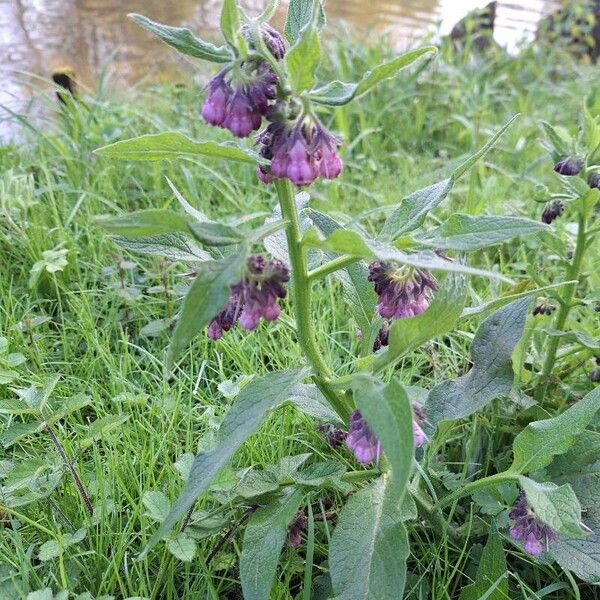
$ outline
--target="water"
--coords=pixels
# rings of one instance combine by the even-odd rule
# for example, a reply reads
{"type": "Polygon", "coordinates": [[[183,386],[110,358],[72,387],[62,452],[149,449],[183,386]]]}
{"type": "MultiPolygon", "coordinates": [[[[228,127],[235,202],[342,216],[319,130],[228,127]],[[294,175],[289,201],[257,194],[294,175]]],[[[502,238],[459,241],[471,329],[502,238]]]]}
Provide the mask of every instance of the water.
{"type": "MultiPolygon", "coordinates": [[[[113,85],[124,89],[134,84],[175,80],[191,68],[190,63],[156,41],[126,18],[128,12],[140,12],[159,22],[189,27],[202,37],[217,42],[220,0],[0,0],[0,103],[19,113],[36,112],[31,100],[48,86],[43,83],[54,70],[70,66],[77,75],[78,81],[91,90],[95,89],[100,72],[109,64],[113,85]]],[[[388,34],[392,43],[401,50],[430,31],[447,34],[454,24],[471,9],[486,5],[486,0],[326,0],[329,21],[335,23],[342,20],[351,24],[358,32],[373,35],[388,34]]],[[[541,15],[548,13],[555,2],[550,0],[515,0],[498,3],[495,36],[500,44],[514,48],[521,38],[531,38],[541,15]]],[[[14,120],[0,105],[0,141],[14,137],[17,130],[14,120]]],[[[266,0],[242,0],[243,7],[251,14],[256,14],[266,4],[266,0]]],[[[282,26],[285,6],[275,16],[275,26],[282,26]]]]}

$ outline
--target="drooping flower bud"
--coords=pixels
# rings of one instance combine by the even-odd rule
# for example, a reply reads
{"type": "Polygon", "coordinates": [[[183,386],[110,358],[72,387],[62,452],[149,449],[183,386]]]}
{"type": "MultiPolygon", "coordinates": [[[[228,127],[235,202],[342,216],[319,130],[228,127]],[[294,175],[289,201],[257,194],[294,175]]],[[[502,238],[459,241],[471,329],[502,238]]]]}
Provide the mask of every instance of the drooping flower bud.
{"type": "Polygon", "coordinates": [[[379,459],[381,452],[381,445],[358,410],[354,410],[350,415],[349,430],[346,440],[347,446],[354,454],[357,461],[362,464],[368,464],[379,459]]]}
{"type": "Polygon", "coordinates": [[[539,557],[546,548],[552,543],[558,541],[559,537],[557,533],[550,527],[539,520],[528,504],[525,493],[521,491],[509,515],[513,522],[509,530],[509,534],[513,539],[521,542],[525,551],[532,556],[539,557]]]}
{"type": "Polygon", "coordinates": [[[292,523],[289,527],[288,532],[289,538],[289,542],[291,547],[296,548],[300,546],[302,539],[301,535],[304,530],[306,530],[308,523],[308,519],[303,509],[297,515],[292,523]]]}
{"type": "Polygon", "coordinates": [[[600,172],[594,172],[589,175],[588,180],[588,184],[590,188],[595,189],[600,189],[600,172]]]}
{"type": "Polygon", "coordinates": [[[600,357],[596,357],[595,362],[596,362],[596,366],[597,368],[593,370],[590,374],[590,378],[591,382],[596,383],[600,382],[600,357]]]}
{"type": "Polygon", "coordinates": [[[377,261],[369,265],[369,274],[368,279],[375,284],[375,291],[379,297],[378,310],[380,315],[385,318],[393,318],[397,319],[417,316],[427,310],[432,294],[437,288],[437,282],[430,273],[422,269],[418,269],[405,265],[401,265],[396,268],[389,263],[377,261]]]}
{"type": "Polygon", "coordinates": [[[428,440],[426,435],[421,426],[426,420],[424,409],[419,405],[412,403],[413,419],[413,426],[414,444],[416,448],[422,447],[428,440]]]}
{"type": "Polygon", "coordinates": [[[331,448],[336,449],[345,441],[347,434],[344,430],[338,428],[331,424],[327,423],[322,423],[317,426],[317,430],[321,433],[331,448]]]}
{"type": "Polygon", "coordinates": [[[578,175],[582,168],[584,164],[583,160],[576,157],[569,156],[556,163],[554,167],[554,171],[561,175],[566,176],[573,176],[578,175]]]}
{"type": "Polygon", "coordinates": [[[209,82],[208,89],[209,93],[202,109],[202,115],[206,122],[212,125],[220,127],[223,126],[227,113],[227,107],[230,95],[232,94],[232,89],[225,80],[223,74],[219,74],[209,82]]]}
{"type": "Polygon", "coordinates": [[[389,330],[390,326],[389,321],[385,321],[380,329],[376,338],[373,345],[373,351],[376,352],[383,347],[388,345],[389,341],[389,330]]]}
{"type": "MultiPolygon", "coordinates": [[[[284,39],[279,32],[267,23],[262,23],[260,26],[260,33],[265,44],[270,53],[278,60],[283,59],[286,53],[286,44],[284,39]]],[[[252,38],[252,27],[246,26],[242,28],[242,33],[251,48],[256,50],[254,42],[252,38]]]]}
{"type": "Polygon", "coordinates": [[[272,321],[276,320],[280,314],[278,299],[286,297],[286,291],[283,286],[289,279],[289,271],[281,260],[267,260],[261,256],[252,256],[247,259],[246,273],[240,282],[232,286],[230,296],[224,309],[209,323],[208,334],[210,339],[216,340],[221,338],[224,331],[229,331],[237,321],[244,330],[252,330],[257,327],[261,319],[272,321]]]}
{"type": "Polygon", "coordinates": [[[543,303],[535,306],[532,312],[533,316],[544,315],[549,316],[555,312],[556,308],[555,306],[543,303]]]}
{"type": "Polygon", "coordinates": [[[541,221],[546,224],[550,224],[557,218],[561,216],[564,212],[564,206],[563,202],[559,200],[555,200],[546,204],[541,217],[541,221]]]}

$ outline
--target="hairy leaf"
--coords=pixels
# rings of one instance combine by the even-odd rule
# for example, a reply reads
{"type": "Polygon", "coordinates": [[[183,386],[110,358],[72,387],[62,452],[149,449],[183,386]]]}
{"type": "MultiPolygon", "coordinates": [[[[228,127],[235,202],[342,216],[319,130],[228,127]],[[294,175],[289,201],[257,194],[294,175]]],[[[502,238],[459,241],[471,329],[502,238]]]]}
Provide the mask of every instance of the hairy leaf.
{"type": "Polygon", "coordinates": [[[488,317],[480,326],[471,345],[471,358],[473,366],[467,374],[453,381],[446,381],[433,388],[428,396],[427,409],[428,419],[433,422],[465,418],[485,406],[495,398],[508,395],[512,388],[514,376],[511,359],[512,354],[523,333],[530,300],[526,298],[516,301],[500,309],[488,317]]]}
{"type": "Polygon", "coordinates": [[[177,232],[173,233],[141,237],[133,239],[115,235],[112,239],[117,245],[125,250],[135,253],[154,256],[161,256],[173,261],[181,261],[194,263],[212,259],[211,255],[195,243],[192,239],[181,233],[177,232]]]}
{"type": "Polygon", "coordinates": [[[183,215],[164,209],[146,209],[126,214],[118,217],[103,217],[96,220],[97,224],[112,234],[127,238],[133,239],[143,237],[173,234],[189,233],[188,224],[187,220],[183,215]]]}
{"type": "Polygon", "coordinates": [[[318,12],[316,23],[317,27],[320,31],[325,23],[325,17],[321,1],[319,0],[290,0],[288,8],[284,32],[287,39],[290,44],[295,44],[303,31],[311,21],[313,17],[313,10],[315,10],[315,5],[318,12]]]}
{"type": "Polygon", "coordinates": [[[239,565],[241,584],[245,600],[263,600],[270,597],[270,593],[275,576],[279,557],[287,535],[288,527],[296,515],[303,499],[303,494],[302,490],[287,488],[281,497],[274,500],[268,505],[258,509],[249,520],[245,531],[239,565]]]}

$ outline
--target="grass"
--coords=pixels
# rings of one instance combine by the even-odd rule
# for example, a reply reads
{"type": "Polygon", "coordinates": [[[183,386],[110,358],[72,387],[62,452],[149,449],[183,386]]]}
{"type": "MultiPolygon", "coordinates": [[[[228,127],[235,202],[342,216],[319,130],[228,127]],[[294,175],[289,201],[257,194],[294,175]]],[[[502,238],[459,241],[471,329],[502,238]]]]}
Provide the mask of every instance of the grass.
{"type": "MultiPolygon", "coordinates": [[[[169,177],[189,201],[213,218],[271,213],[274,190],[257,185],[250,168],[196,161],[147,165],[98,159],[91,150],[108,143],[147,132],[178,129],[197,139],[226,137],[204,126],[198,116],[201,99],[193,82],[179,86],[151,88],[117,98],[101,93],[54,117],[42,131],[22,122],[26,134],[21,145],[0,148],[0,334],[7,338],[10,352],[26,356],[10,386],[0,385],[0,399],[14,396],[9,387],[40,385],[54,374],[62,375],[54,393],[55,403],[79,393],[90,396],[90,405],[56,424],[56,432],[89,489],[96,512],[90,519],[70,478],[64,475],[53,492],[38,500],[0,513],[0,598],[25,598],[28,592],[48,587],[94,597],[182,599],[240,597],[235,565],[240,548],[239,514],[227,515],[234,532],[208,564],[219,538],[204,538],[192,563],[177,561],[162,543],[141,562],[135,558],[157,527],[140,500],[146,491],[161,490],[174,501],[183,482],[173,464],[184,455],[206,447],[232,400],[219,383],[298,364],[301,358],[288,317],[249,336],[236,329],[215,345],[202,336],[189,349],[172,379],[163,380],[161,359],[169,334],[143,335],[143,327],[176,311],[178,292],[187,281],[185,268],[122,253],[92,221],[98,215],[177,205],[164,177],[169,177]],[[51,249],[65,249],[69,265],[29,286],[31,268],[51,249]],[[43,562],[38,555],[43,543],[83,527],[88,528],[85,539],[64,549],[62,555],[43,562]]],[[[346,172],[340,180],[315,187],[313,205],[333,215],[342,208],[374,228],[404,195],[440,178],[518,111],[522,116],[495,152],[456,187],[433,221],[456,211],[539,217],[542,206],[533,200],[535,184],[555,185],[550,160],[538,145],[540,119],[575,130],[582,99],[594,91],[595,71],[547,49],[530,48],[513,58],[497,52],[481,60],[454,54],[447,48],[431,65],[387,83],[362,101],[325,118],[344,136],[346,172]]],[[[455,517],[470,534],[459,543],[438,541],[432,528],[415,523],[411,526],[412,555],[409,560],[408,599],[454,599],[473,578],[487,527],[473,504],[459,505],[455,517]]],[[[506,434],[528,418],[497,404],[472,419],[450,426],[429,464],[437,485],[456,486],[479,469],[506,461],[506,434]]],[[[308,452],[331,456],[310,420],[289,408],[276,412],[235,458],[238,466],[274,464],[284,455],[308,452]]],[[[600,597],[557,566],[529,561],[507,541],[512,598],[557,600],[600,597]]],[[[477,320],[471,320],[441,343],[429,344],[403,361],[397,371],[404,382],[428,388],[468,367],[468,345],[477,320]]],[[[356,328],[346,312],[340,288],[332,279],[318,286],[314,311],[319,346],[338,370],[357,352],[356,328]]],[[[40,431],[1,451],[0,468],[8,474],[0,495],[1,506],[10,488],[39,468],[43,474],[30,481],[34,489],[62,467],[49,437],[40,431]]],[[[531,239],[476,254],[475,262],[519,280],[540,276],[553,283],[561,278],[551,254],[531,239]]],[[[358,44],[335,44],[325,67],[349,79],[381,61],[387,53],[384,45],[363,48],[358,44]]],[[[590,351],[564,358],[565,376],[557,393],[568,402],[589,389],[590,351]]],[[[273,599],[288,599],[299,593],[304,570],[302,549],[284,551],[273,599]]],[[[508,285],[474,279],[469,302],[473,305],[507,291],[508,285]]],[[[314,578],[325,568],[327,520],[316,522],[314,578]]],[[[597,332],[597,312],[580,306],[572,317],[584,331],[597,332]]],[[[598,246],[586,257],[587,290],[598,285],[598,246]]],[[[541,334],[531,331],[530,369],[540,368],[541,334]]],[[[567,236],[569,218],[556,222],[558,235],[567,236]]],[[[355,468],[343,449],[337,458],[355,468]]],[[[525,385],[532,370],[523,371],[525,385]]]]}

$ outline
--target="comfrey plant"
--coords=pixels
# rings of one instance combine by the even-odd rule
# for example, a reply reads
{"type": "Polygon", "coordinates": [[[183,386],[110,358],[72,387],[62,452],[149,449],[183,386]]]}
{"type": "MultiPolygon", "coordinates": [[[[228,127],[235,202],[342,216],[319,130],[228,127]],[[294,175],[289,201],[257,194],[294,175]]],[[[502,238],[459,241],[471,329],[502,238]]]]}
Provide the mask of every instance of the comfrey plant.
{"type": "MultiPolygon", "coordinates": [[[[202,112],[203,120],[240,138],[259,132],[249,145],[194,141],[179,133],[161,133],[118,142],[97,151],[103,156],[139,160],[211,157],[246,164],[273,193],[273,215],[256,228],[212,221],[195,209],[173,188],[185,214],[154,208],[101,222],[123,248],[192,262],[194,278],[181,307],[166,356],[167,374],[195,336],[208,336],[214,344],[237,324],[247,332],[286,313],[284,327],[292,327],[305,361],[291,369],[254,377],[242,388],[221,425],[216,442],[186,465],[187,484],[173,506],[161,492],[150,491],[144,502],[160,525],[141,555],[145,556],[164,537],[170,550],[183,561],[193,559],[196,539],[234,522],[244,531],[238,571],[245,599],[269,598],[283,545],[306,549],[302,598],[310,598],[315,571],[328,574],[318,582],[326,598],[402,598],[410,552],[407,524],[410,520],[443,539],[490,535],[485,551],[495,557],[480,564],[482,583],[474,584],[473,597],[484,596],[491,586],[507,595],[508,586],[502,540],[537,558],[554,559],[588,581],[600,580],[600,565],[579,558],[600,548],[600,521],[589,511],[582,524],[582,508],[592,508],[594,494],[587,493],[586,470],[596,460],[578,448],[581,441],[597,443],[597,433],[587,429],[600,407],[600,390],[594,390],[566,410],[561,407],[541,421],[515,423],[511,454],[487,461],[483,470],[465,471],[459,485],[444,487],[435,466],[452,422],[457,427],[493,402],[526,397],[516,377],[526,354],[521,341],[533,299],[562,284],[534,288],[526,281],[483,304],[468,307],[470,277],[505,279],[502,275],[469,265],[467,254],[523,235],[536,236],[550,233],[547,224],[519,217],[455,214],[431,228],[426,216],[445,200],[459,178],[490,150],[511,123],[443,180],[400,199],[376,236],[361,220],[331,217],[310,206],[309,186],[319,178],[334,179],[342,174],[343,143],[323,122],[327,111],[356,100],[416,60],[436,53],[432,46],[414,50],[367,71],[359,82],[317,82],[323,9],[317,1],[291,0],[283,37],[267,24],[276,7],[273,3],[257,18],[247,17],[232,0],[225,0],[220,18],[225,45],[218,47],[196,38],[189,30],[164,26],[134,14],[133,20],[184,54],[221,65],[208,87],[202,112]],[[322,454],[289,456],[276,465],[233,470],[227,464],[270,413],[287,404],[314,417],[324,441],[322,454]],[[471,370],[430,390],[403,384],[396,366],[412,352],[481,315],[485,316],[471,342],[471,370]],[[359,336],[357,355],[341,371],[330,364],[324,343],[314,332],[313,286],[327,277],[337,277],[359,336]],[[470,495],[482,511],[483,530],[461,529],[457,502],[470,495]],[[328,544],[328,559],[318,562],[314,549],[328,544]],[[570,464],[585,462],[574,476],[570,464]],[[204,510],[194,510],[200,496],[204,510]]],[[[481,441],[478,428],[473,426],[472,446],[481,441]]],[[[217,550],[231,538],[231,527],[217,545],[217,550]]]]}

